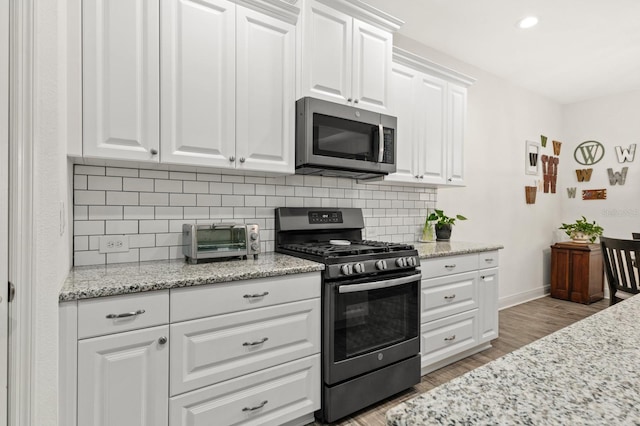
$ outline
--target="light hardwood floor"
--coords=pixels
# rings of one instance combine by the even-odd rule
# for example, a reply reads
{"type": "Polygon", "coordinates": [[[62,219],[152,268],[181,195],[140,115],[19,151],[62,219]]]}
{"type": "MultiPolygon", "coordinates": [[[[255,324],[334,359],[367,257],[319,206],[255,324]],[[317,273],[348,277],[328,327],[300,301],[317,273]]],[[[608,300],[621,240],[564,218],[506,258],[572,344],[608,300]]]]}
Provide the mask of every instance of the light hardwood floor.
{"type": "Polygon", "coordinates": [[[386,426],[385,413],[389,408],[449,381],[452,379],[502,356],[538,339],[608,307],[607,299],[588,305],[580,304],[551,298],[548,296],[499,311],[499,337],[492,342],[493,347],[426,375],[422,377],[421,383],[406,391],[398,394],[367,409],[363,410],[341,420],[335,426],[386,426]]]}

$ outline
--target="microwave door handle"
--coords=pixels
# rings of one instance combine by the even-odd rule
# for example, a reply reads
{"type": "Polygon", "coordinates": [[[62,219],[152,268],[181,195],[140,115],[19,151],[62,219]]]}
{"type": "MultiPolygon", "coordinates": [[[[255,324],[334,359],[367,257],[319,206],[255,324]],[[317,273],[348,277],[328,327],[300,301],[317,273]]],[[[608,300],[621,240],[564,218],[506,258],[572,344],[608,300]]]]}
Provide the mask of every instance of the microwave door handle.
{"type": "Polygon", "coordinates": [[[382,163],[384,156],[384,132],[383,125],[379,123],[379,150],[378,163],[382,163]]]}
{"type": "Polygon", "coordinates": [[[359,292],[392,287],[402,285],[421,280],[421,273],[417,273],[410,276],[387,280],[379,281],[368,283],[346,285],[338,286],[338,292],[342,294],[347,293],[359,292]]]}

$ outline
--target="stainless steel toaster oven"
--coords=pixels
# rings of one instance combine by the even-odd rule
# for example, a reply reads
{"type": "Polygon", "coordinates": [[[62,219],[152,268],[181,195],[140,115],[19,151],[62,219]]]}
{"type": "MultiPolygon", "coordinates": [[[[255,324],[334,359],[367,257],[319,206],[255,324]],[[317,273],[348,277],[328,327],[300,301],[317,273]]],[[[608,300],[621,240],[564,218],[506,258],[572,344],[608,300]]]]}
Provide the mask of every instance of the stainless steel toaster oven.
{"type": "Polygon", "coordinates": [[[220,258],[239,257],[245,258],[252,254],[256,259],[260,251],[260,244],[259,229],[258,224],[219,223],[210,225],[192,224],[183,224],[183,253],[189,263],[195,264],[202,260],[220,258]]]}

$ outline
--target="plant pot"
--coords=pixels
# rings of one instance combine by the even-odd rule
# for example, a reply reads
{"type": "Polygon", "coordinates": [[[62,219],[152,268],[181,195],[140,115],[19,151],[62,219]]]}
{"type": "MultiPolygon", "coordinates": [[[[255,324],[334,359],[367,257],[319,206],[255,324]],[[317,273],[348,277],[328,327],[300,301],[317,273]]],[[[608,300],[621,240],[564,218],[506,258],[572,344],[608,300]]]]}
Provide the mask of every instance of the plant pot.
{"type": "Polygon", "coordinates": [[[583,243],[585,244],[590,242],[590,238],[589,235],[588,235],[583,232],[577,231],[573,231],[575,232],[572,232],[570,237],[574,243],[583,243]]]}
{"type": "Polygon", "coordinates": [[[452,225],[448,224],[444,224],[442,225],[437,225],[435,226],[436,236],[436,241],[449,241],[450,239],[451,234],[452,230],[452,225]]]}
{"type": "Polygon", "coordinates": [[[433,242],[434,240],[434,226],[432,222],[428,222],[424,225],[421,238],[418,240],[421,242],[433,242]]]}

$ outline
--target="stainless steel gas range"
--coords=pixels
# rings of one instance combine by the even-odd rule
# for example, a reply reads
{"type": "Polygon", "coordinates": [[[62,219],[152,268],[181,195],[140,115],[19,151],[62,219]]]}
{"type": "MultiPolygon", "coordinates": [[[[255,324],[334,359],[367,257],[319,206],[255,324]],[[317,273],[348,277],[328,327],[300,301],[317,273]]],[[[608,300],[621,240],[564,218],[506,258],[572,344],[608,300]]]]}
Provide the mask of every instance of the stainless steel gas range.
{"type": "Polygon", "coordinates": [[[419,257],[412,245],[362,240],[363,216],[361,209],[301,208],[277,208],[276,213],[276,251],[324,263],[322,302],[322,407],[315,416],[325,422],[332,422],[412,386],[420,381],[419,333],[420,287],[419,257]]]}

